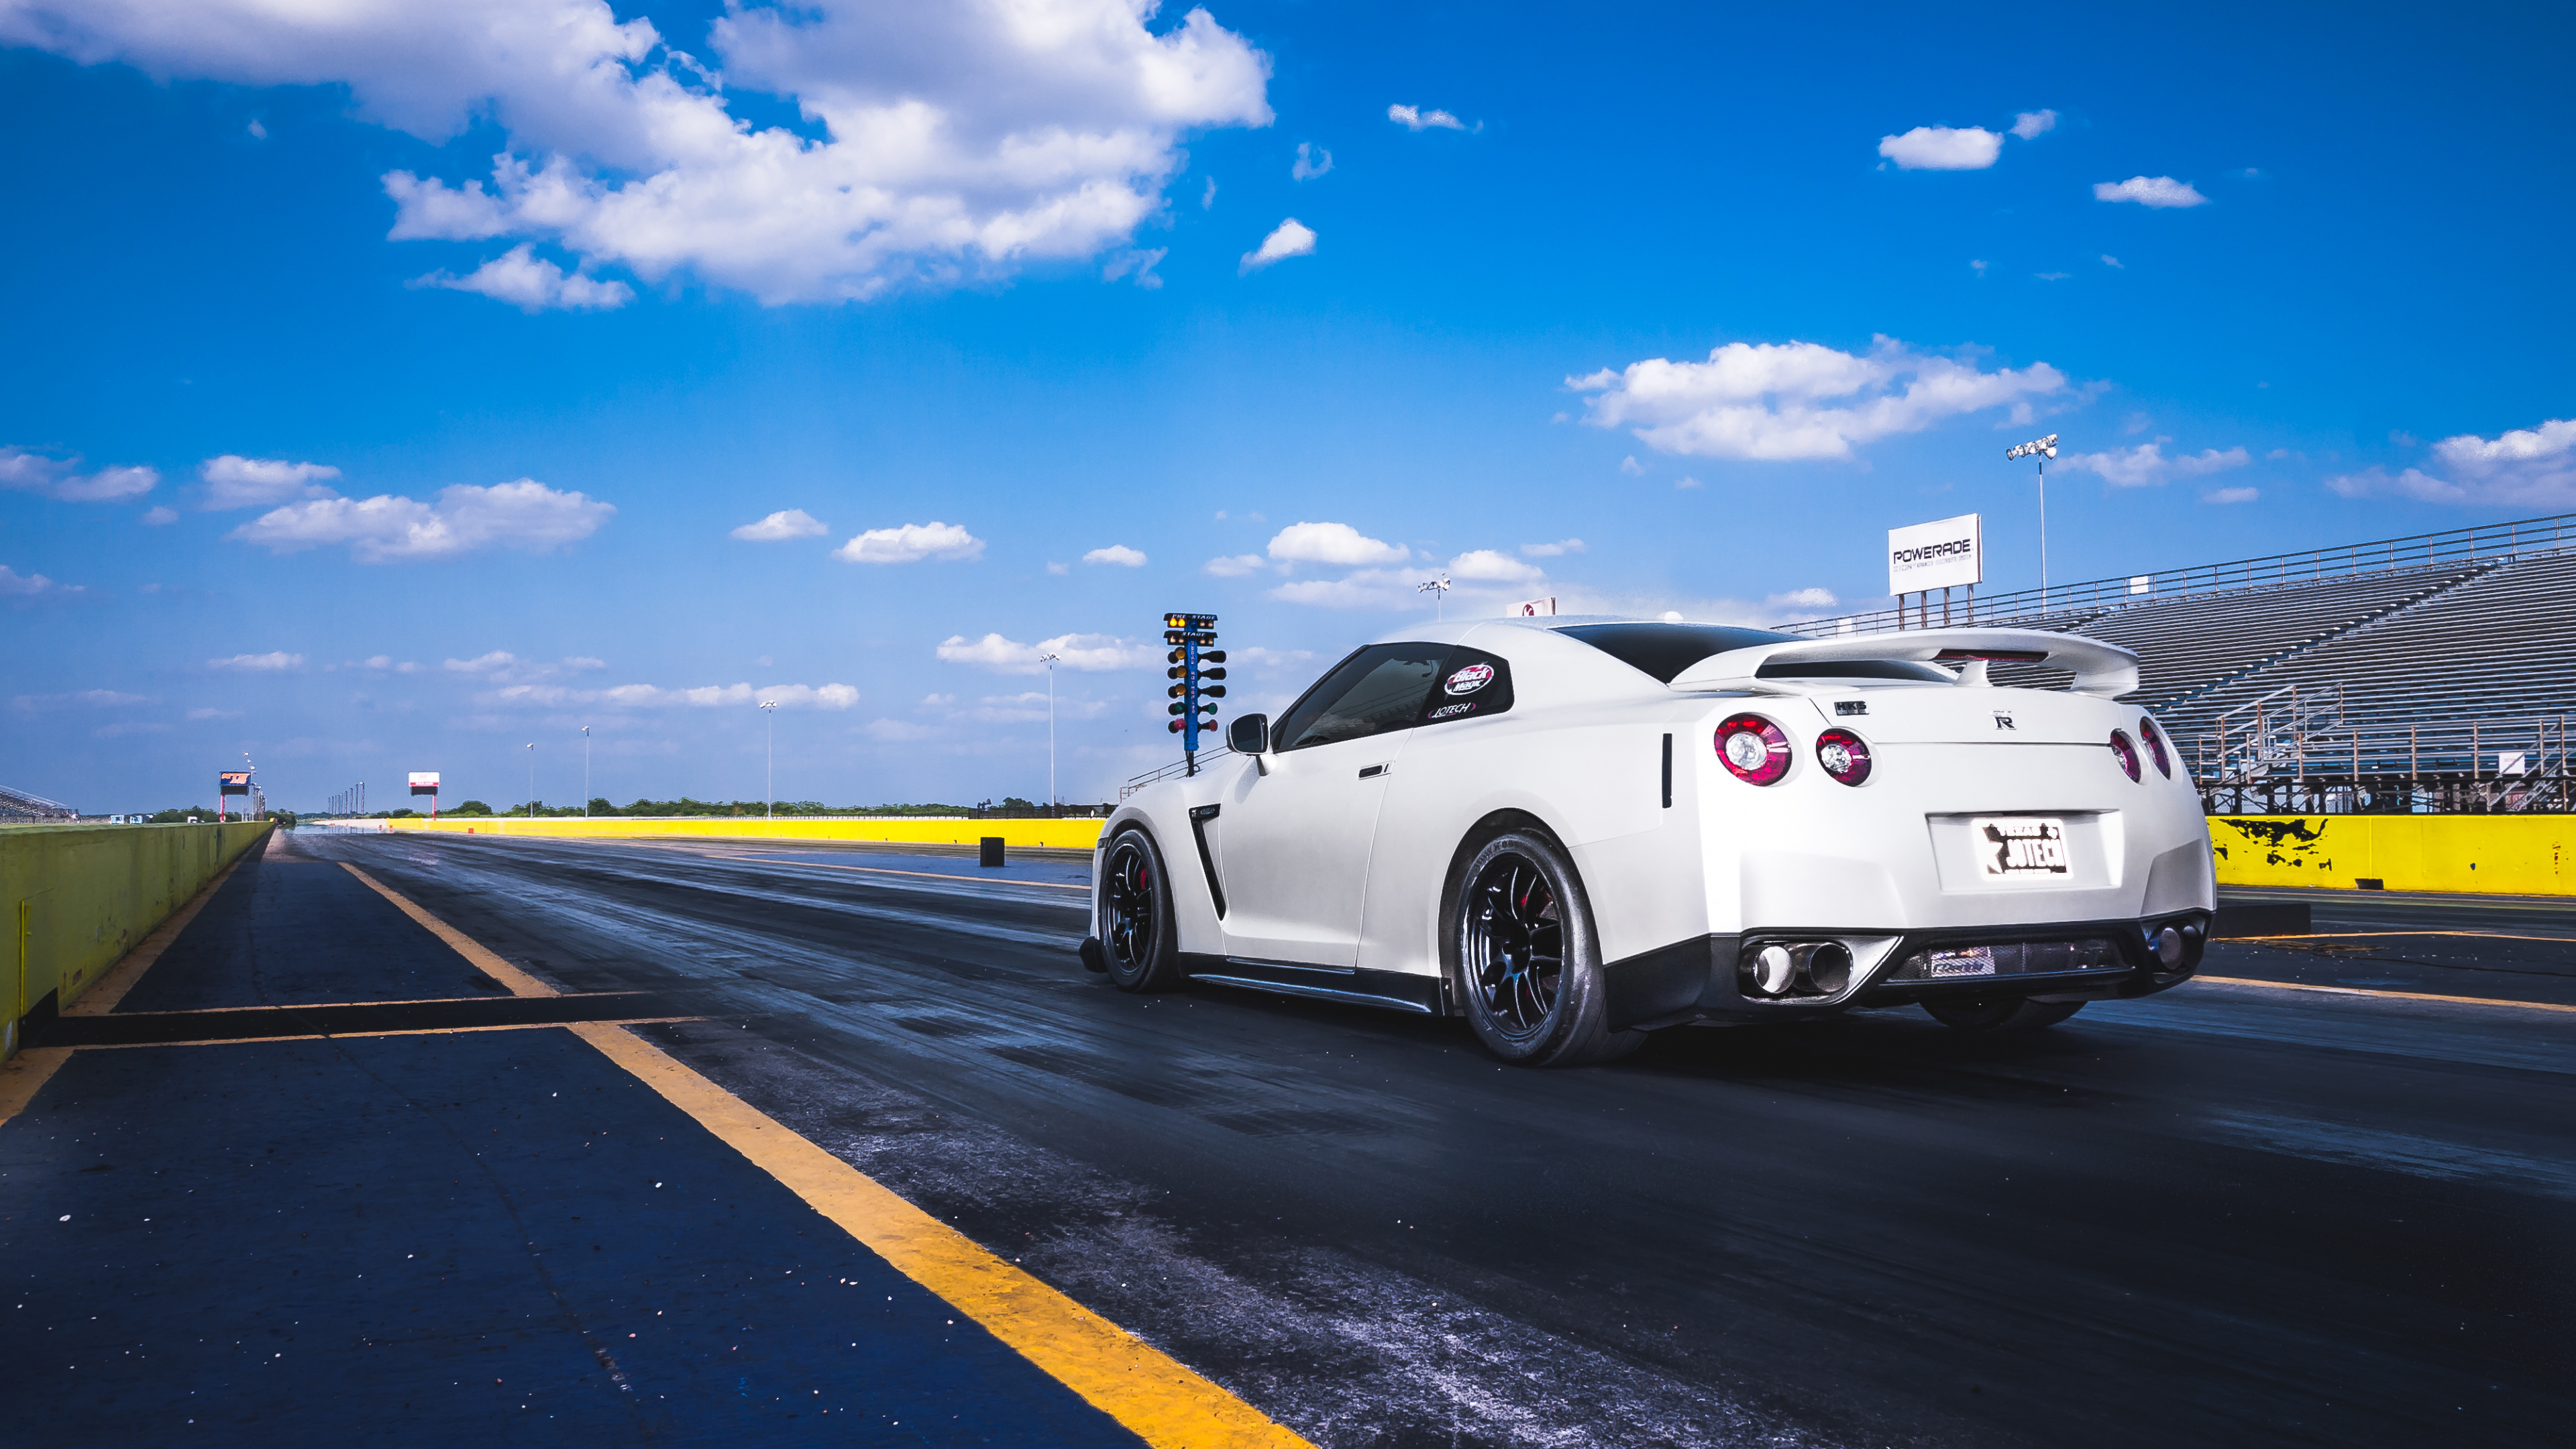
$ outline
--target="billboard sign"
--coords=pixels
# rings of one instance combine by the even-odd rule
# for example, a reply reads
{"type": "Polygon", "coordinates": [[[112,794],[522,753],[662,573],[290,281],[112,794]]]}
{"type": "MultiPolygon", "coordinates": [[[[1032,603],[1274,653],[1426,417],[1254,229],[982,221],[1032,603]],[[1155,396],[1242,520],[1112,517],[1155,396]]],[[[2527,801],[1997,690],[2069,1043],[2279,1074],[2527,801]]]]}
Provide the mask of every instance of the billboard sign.
{"type": "Polygon", "coordinates": [[[425,794],[434,796],[439,793],[440,777],[437,772],[423,772],[415,771],[409,773],[409,794],[416,796],[425,794]]]}
{"type": "Polygon", "coordinates": [[[220,793],[226,796],[239,795],[248,796],[251,790],[250,772],[219,772],[219,785],[220,793]]]}
{"type": "Polygon", "coordinates": [[[1889,594],[1898,595],[1982,582],[1981,515],[1972,514],[1890,530],[1888,536],[1888,562],[1889,594]]]}
{"type": "Polygon", "coordinates": [[[1512,615],[1516,617],[1552,617],[1558,613],[1556,597],[1550,597],[1524,601],[1513,606],[1512,615]]]}

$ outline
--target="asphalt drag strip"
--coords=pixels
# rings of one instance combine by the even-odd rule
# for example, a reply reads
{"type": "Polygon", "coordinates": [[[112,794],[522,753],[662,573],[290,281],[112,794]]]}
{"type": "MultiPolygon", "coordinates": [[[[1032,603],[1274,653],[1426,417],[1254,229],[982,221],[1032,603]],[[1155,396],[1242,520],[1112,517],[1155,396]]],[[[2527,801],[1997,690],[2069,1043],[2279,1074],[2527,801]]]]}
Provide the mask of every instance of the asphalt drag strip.
{"type": "Polygon", "coordinates": [[[1671,1030],[1618,1066],[1555,1074],[1499,1069],[1452,1023],[1217,989],[1128,997],[1079,969],[1080,896],[1020,882],[911,879],[806,862],[560,842],[386,836],[323,843],[565,992],[685,992],[704,1018],[632,1030],[773,1118],[1319,1444],[2562,1443],[2576,1326],[2564,1163],[2576,1158],[2565,1013],[2204,982],[2141,1003],[2100,1004],[2046,1034],[1979,1040],[1900,1011],[1787,1030],[1671,1030]]]}

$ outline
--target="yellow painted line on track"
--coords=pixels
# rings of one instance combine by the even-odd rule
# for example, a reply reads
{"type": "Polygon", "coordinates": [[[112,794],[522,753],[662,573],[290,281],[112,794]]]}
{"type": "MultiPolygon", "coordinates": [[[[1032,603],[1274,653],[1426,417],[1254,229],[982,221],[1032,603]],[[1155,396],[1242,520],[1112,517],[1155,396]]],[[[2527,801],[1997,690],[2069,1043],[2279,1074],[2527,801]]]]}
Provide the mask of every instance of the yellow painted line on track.
{"type": "MultiPolygon", "coordinates": [[[[1308,1442],[1216,1384],[933,1217],[618,1024],[563,1025],[668,1100],[870,1249],[1157,1449],[1308,1449],[1308,1442]]],[[[524,995],[558,995],[352,865],[350,871],[480,967],[524,995]]]]}
{"type": "Polygon", "coordinates": [[[563,993],[521,970],[389,888],[353,864],[342,862],[344,868],[487,974],[507,987],[514,995],[552,997],[563,993]]]}
{"type": "Polygon", "coordinates": [[[61,1014],[68,1016],[92,1016],[110,1014],[238,867],[240,857],[216,874],[199,893],[152,931],[114,967],[61,1014]]]}
{"type": "Polygon", "coordinates": [[[635,1035],[607,1024],[569,1027],[905,1274],[958,1309],[1149,1444],[1159,1446],[1299,1446],[1308,1443],[1217,1385],[976,1243],[635,1035]]]}
{"type": "MultiPolygon", "coordinates": [[[[472,997],[416,998],[350,1001],[345,1002],[269,1004],[185,1009],[151,1013],[155,1017],[246,1012],[289,1012],[364,1007],[440,1004],[481,1003],[501,999],[487,996],[472,997]]],[[[639,990],[610,992],[556,992],[550,994],[566,1000],[606,1000],[621,997],[655,994],[639,990]]],[[[541,1023],[545,1025],[560,1025],[566,1023],[541,1023]]]]}
{"type": "MultiPolygon", "coordinates": [[[[326,1040],[334,1041],[399,1037],[430,1036],[516,1031],[563,1030],[565,1023],[527,1023],[462,1027],[370,1030],[332,1033],[307,1033],[228,1038],[193,1039],[174,1041],[88,1044],[77,1048],[52,1049],[64,1051],[94,1051],[252,1044],[274,1042],[326,1040]]],[[[699,1016],[623,1018],[606,1026],[657,1024],[706,1020],[699,1016]]]]}
{"type": "Polygon", "coordinates": [[[2242,978],[2196,975],[2193,980],[2216,984],[2410,1001],[2423,1001],[2563,1013],[2576,1013],[2576,1005],[2568,1005],[2397,991],[2279,982],[2242,978]]]}

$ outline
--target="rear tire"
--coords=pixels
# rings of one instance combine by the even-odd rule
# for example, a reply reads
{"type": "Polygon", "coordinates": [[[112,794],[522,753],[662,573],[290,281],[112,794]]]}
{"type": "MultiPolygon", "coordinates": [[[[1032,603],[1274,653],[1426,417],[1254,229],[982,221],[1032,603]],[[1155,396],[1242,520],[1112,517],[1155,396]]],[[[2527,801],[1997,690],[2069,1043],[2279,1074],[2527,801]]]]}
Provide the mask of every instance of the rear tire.
{"type": "Polygon", "coordinates": [[[1489,840],[1468,856],[1443,931],[1466,1015],[1481,1045],[1503,1061],[1530,1066],[1569,1066],[1613,1060],[1643,1044],[1646,1033],[1605,1028],[1606,993],[1587,900],[1570,862],[1554,841],[1534,831],[1516,829],[1489,840]]]}
{"type": "Polygon", "coordinates": [[[1173,901],[1163,858],[1151,836],[1143,829],[1128,829],[1112,839],[1104,865],[1096,925],[1109,977],[1120,989],[1131,992],[1161,991],[1182,985],[1173,918],[1173,901]]]}
{"type": "Polygon", "coordinates": [[[1956,1030],[1986,1034],[2007,1034],[2043,1029],[2063,1021],[2080,1011],[2085,1002],[2039,1002],[2026,998],[2006,996],[1924,1004],[1925,1010],[1941,1023],[1956,1030]]]}

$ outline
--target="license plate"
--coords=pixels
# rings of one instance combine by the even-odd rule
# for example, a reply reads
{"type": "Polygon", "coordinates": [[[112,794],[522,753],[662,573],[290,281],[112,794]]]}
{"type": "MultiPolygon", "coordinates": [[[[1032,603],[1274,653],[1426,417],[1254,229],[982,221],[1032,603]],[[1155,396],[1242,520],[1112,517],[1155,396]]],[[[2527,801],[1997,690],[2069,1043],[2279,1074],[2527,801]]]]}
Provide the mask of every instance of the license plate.
{"type": "Polygon", "coordinates": [[[1921,974],[1928,978],[1948,978],[1995,975],[1996,969],[1991,948],[1974,947],[1956,950],[1938,950],[1928,953],[1921,974]]]}
{"type": "Polygon", "coordinates": [[[1991,879],[2043,879],[2069,876],[2071,867],[2069,844],[2062,819],[2024,816],[1974,819],[1970,829],[1978,851],[1984,876],[1991,879]]]}

